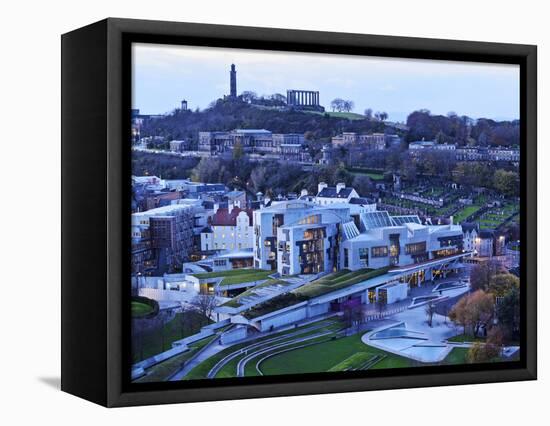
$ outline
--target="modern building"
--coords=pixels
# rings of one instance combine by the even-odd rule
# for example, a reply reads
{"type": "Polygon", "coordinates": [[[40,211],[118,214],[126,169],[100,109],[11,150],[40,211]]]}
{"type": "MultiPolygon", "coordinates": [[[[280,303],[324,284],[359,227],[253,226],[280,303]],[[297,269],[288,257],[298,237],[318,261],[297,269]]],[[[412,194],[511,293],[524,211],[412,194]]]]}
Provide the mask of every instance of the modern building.
{"type": "Polygon", "coordinates": [[[211,218],[209,225],[201,233],[201,251],[205,252],[212,251],[220,251],[224,250],[231,251],[239,251],[253,249],[254,240],[253,236],[252,213],[251,209],[243,209],[231,206],[228,208],[219,208],[211,218]]]}
{"type": "MultiPolygon", "coordinates": [[[[447,225],[423,225],[417,215],[402,216],[390,216],[385,210],[360,214],[360,226],[350,232],[346,232],[342,244],[342,262],[343,268],[354,270],[365,268],[380,268],[388,266],[405,266],[415,264],[421,264],[436,259],[463,253],[463,236],[461,227],[453,224],[447,225]]],[[[418,270],[418,276],[410,278],[422,281],[431,280],[438,271],[430,267],[418,270]]]]}
{"type": "MultiPolygon", "coordinates": [[[[462,228],[457,225],[423,225],[418,216],[391,216],[385,211],[360,213],[358,226],[349,207],[344,209],[343,205],[320,206],[287,202],[272,207],[259,210],[254,213],[255,234],[260,237],[255,244],[262,249],[261,255],[272,255],[271,247],[274,242],[277,247],[277,269],[282,279],[291,279],[294,274],[315,274],[314,279],[295,288],[271,293],[254,305],[247,299],[247,305],[232,302],[222,305],[217,311],[226,316],[234,323],[246,324],[262,331],[284,326],[333,312],[340,312],[374,303],[389,304],[405,299],[410,289],[422,285],[426,281],[442,278],[463,268],[461,260],[472,253],[464,251],[462,228]],[[277,239],[264,235],[264,229],[269,234],[271,226],[277,228],[277,239]]],[[[255,254],[255,268],[262,259],[255,254]]]]}
{"type": "MultiPolygon", "coordinates": [[[[260,269],[277,270],[282,273],[286,271],[282,266],[278,267],[278,237],[285,236],[285,242],[294,237],[286,227],[288,233],[279,234],[279,228],[289,225],[300,225],[300,220],[305,225],[310,224],[312,229],[316,229],[323,225],[333,227],[336,222],[346,220],[350,215],[350,207],[339,205],[332,208],[328,206],[320,206],[310,202],[298,199],[289,201],[274,202],[268,207],[253,211],[254,237],[254,267],[260,269]]],[[[330,244],[336,244],[333,240],[333,229],[329,231],[325,230],[325,236],[323,236],[323,247],[328,249],[330,244]],[[331,238],[329,242],[326,238],[331,238]]],[[[316,238],[320,235],[316,234],[316,238]]]]}
{"type": "Polygon", "coordinates": [[[194,244],[194,232],[195,214],[199,205],[191,203],[169,205],[138,213],[133,213],[131,218],[132,260],[132,273],[146,274],[154,271],[159,272],[170,272],[179,269],[184,261],[188,259],[194,244]]]}

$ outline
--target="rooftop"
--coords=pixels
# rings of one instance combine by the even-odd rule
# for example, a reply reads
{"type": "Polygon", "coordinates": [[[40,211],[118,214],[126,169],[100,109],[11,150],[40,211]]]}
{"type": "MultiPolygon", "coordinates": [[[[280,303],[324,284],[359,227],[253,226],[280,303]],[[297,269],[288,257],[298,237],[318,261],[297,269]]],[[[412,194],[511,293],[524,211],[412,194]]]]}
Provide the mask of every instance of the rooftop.
{"type": "Polygon", "coordinates": [[[350,187],[345,187],[341,188],[338,192],[336,187],[324,187],[317,195],[318,197],[331,198],[348,198],[351,193],[354,189],[350,187]]]}
{"type": "Polygon", "coordinates": [[[228,208],[219,208],[216,213],[212,217],[210,225],[214,226],[236,226],[237,219],[238,215],[242,212],[246,213],[249,219],[249,225],[252,226],[252,209],[241,209],[235,206],[230,213],[228,208]]]}
{"type": "Polygon", "coordinates": [[[273,298],[254,307],[243,313],[246,318],[253,319],[292,305],[339,290],[344,289],[373,278],[386,274],[389,269],[386,267],[373,270],[366,268],[352,272],[346,269],[330,274],[296,289],[290,292],[273,298]]]}
{"type": "Polygon", "coordinates": [[[233,131],[237,133],[250,134],[255,134],[259,133],[266,134],[271,134],[271,131],[264,129],[236,129],[233,131]]]}

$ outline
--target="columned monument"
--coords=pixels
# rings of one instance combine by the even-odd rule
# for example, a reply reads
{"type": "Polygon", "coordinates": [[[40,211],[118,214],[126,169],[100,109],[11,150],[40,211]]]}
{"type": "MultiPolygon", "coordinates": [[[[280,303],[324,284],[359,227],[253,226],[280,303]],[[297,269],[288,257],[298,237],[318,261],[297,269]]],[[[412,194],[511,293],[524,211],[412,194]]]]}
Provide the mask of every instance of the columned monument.
{"type": "Polygon", "coordinates": [[[287,106],[292,109],[303,110],[308,110],[324,112],[324,108],[319,105],[319,91],[293,90],[287,90],[287,106]]]}

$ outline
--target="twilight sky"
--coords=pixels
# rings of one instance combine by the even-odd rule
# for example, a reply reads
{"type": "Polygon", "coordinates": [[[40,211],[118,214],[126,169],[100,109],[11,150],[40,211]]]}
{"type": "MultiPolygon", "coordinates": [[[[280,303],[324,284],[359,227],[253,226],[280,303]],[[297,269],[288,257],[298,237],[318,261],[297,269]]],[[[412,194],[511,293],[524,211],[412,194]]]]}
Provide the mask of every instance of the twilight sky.
{"type": "Polygon", "coordinates": [[[446,114],[451,111],[474,118],[519,119],[519,66],[425,60],[395,59],[343,55],[278,52],[238,49],[146,44],[133,44],[133,108],[138,108],[142,114],[158,114],[168,112],[180,106],[180,101],[186,98],[190,109],[207,107],[209,103],[229,93],[229,70],[231,63],[235,63],[237,71],[237,93],[250,89],[259,95],[286,94],[286,89],[320,90],[320,103],[329,111],[331,100],[337,97],[355,101],[354,112],[363,113],[366,108],[388,112],[390,120],[404,121],[411,111],[428,108],[433,114],[446,114]]]}

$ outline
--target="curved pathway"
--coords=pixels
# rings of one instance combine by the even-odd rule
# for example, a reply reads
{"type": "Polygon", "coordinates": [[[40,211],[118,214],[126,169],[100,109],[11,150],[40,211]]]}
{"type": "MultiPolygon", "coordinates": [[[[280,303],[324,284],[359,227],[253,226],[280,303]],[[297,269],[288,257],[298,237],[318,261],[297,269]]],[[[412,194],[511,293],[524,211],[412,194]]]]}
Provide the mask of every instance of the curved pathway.
{"type": "Polygon", "coordinates": [[[237,367],[237,377],[244,377],[245,373],[245,368],[248,362],[260,355],[270,352],[273,350],[293,345],[297,343],[303,342],[328,335],[333,334],[330,330],[326,332],[318,333],[300,338],[288,341],[283,342],[283,343],[265,348],[247,355],[240,360],[239,361],[237,367]]]}
{"type": "MultiPolygon", "coordinates": [[[[207,375],[208,378],[214,378],[225,365],[238,356],[243,354],[243,353],[247,354],[251,349],[255,349],[266,345],[271,343],[275,343],[281,341],[281,340],[292,339],[292,337],[298,336],[327,326],[327,324],[319,324],[314,326],[305,328],[298,330],[293,333],[286,334],[269,339],[264,340],[260,342],[257,342],[243,348],[241,348],[229,354],[217,362],[207,375]]],[[[236,342],[236,344],[243,343],[241,342],[236,342]]]]}

